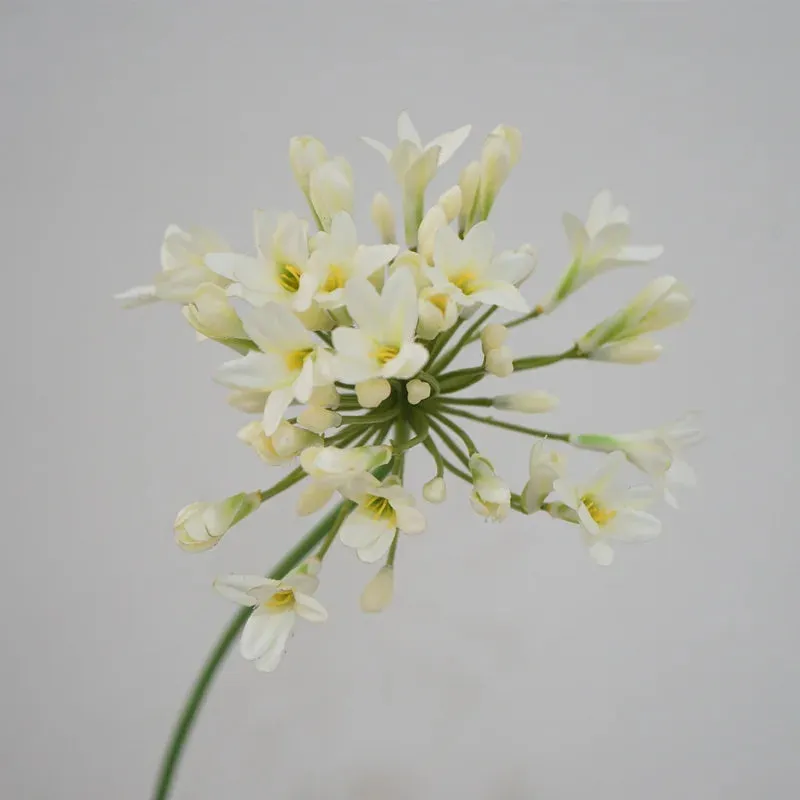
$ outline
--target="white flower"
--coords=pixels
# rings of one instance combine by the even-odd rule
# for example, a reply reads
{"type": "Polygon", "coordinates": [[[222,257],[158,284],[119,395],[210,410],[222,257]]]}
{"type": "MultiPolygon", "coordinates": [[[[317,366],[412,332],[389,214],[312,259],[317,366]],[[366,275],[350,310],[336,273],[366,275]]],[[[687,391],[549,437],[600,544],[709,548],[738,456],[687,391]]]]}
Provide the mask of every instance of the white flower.
{"type": "Polygon", "coordinates": [[[377,613],[386,609],[391,603],[394,590],[394,570],[392,566],[384,565],[365,587],[360,599],[360,606],[363,611],[369,613],[377,613]]]}
{"type": "Polygon", "coordinates": [[[207,550],[215,546],[229,529],[259,507],[262,501],[259,492],[242,492],[219,502],[194,502],[179,511],[174,524],[176,542],[183,549],[190,552],[197,552],[207,550]]]}
{"type": "Polygon", "coordinates": [[[448,222],[444,209],[438,205],[433,205],[424,216],[419,226],[417,235],[418,245],[417,249],[419,253],[425,260],[427,264],[432,265],[434,260],[435,242],[439,230],[447,226],[448,222]]]}
{"type": "Polygon", "coordinates": [[[200,228],[182,229],[176,225],[170,225],[166,230],[161,248],[161,260],[162,272],[155,277],[153,284],[136,287],[114,296],[126,307],[134,307],[162,300],[183,303],[192,302],[201,286],[210,283],[225,287],[230,282],[216,273],[206,265],[206,255],[213,253],[225,253],[230,249],[228,244],[213,232],[200,228]]]}
{"type": "Polygon", "coordinates": [[[446,498],[446,484],[444,480],[441,476],[437,476],[424,484],[422,490],[422,495],[427,502],[437,504],[443,502],[446,498]]]}
{"type": "Polygon", "coordinates": [[[254,214],[255,239],[258,253],[257,257],[228,253],[210,254],[205,261],[216,272],[234,283],[228,290],[233,295],[240,296],[258,308],[272,302],[286,305],[297,311],[309,310],[317,286],[313,275],[308,269],[309,248],[308,241],[308,223],[290,212],[277,215],[258,210],[254,214]]]}
{"type": "Polygon", "coordinates": [[[602,191],[594,198],[585,224],[572,214],[564,214],[563,223],[572,251],[573,261],[563,277],[558,287],[544,305],[545,310],[549,312],[568,296],[596,276],[614,268],[632,265],[647,264],[660,256],[664,249],[660,246],[636,246],[628,244],[630,238],[629,211],[623,206],[614,207],[610,192],[602,191]]]}
{"type": "Polygon", "coordinates": [[[455,287],[448,285],[441,288],[426,287],[421,289],[419,293],[419,319],[417,333],[420,338],[427,340],[435,338],[438,334],[450,329],[457,322],[459,315],[459,309],[453,295],[458,291],[455,287]]]}
{"type": "Polygon", "coordinates": [[[501,347],[489,350],[485,354],[484,367],[487,372],[497,377],[507,377],[513,373],[514,369],[512,352],[508,346],[501,347]]]}
{"type": "Polygon", "coordinates": [[[324,622],[327,618],[327,611],[312,595],[316,590],[318,582],[317,577],[296,570],[281,581],[254,575],[230,575],[216,579],[214,586],[225,597],[239,604],[253,609],[243,629],[240,641],[240,653],[246,660],[254,661],[257,669],[266,672],[271,672],[277,667],[285,651],[295,623],[298,617],[310,622],[324,622]]]}
{"type": "Polygon", "coordinates": [[[320,445],[322,441],[321,437],[310,431],[296,426],[286,421],[281,421],[277,429],[270,437],[264,433],[263,425],[260,420],[253,420],[238,431],[237,438],[252,447],[262,460],[271,465],[282,465],[296,456],[305,448],[320,445]]]}
{"type": "Polygon", "coordinates": [[[428,382],[417,379],[413,379],[406,384],[406,389],[408,401],[411,405],[417,405],[424,400],[430,397],[431,393],[431,386],[428,382]]]}
{"type": "Polygon", "coordinates": [[[310,202],[324,230],[329,230],[334,216],[340,212],[351,213],[353,208],[354,189],[351,166],[344,158],[338,157],[318,165],[311,173],[309,192],[310,202]]]}
{"type": "Polygon", "coordinates": [[[462,204],[462,191],[460,185],[455,185],[443,193],[437,201],[437,205],[443,210],[448,224],[458,217],[460,213],[462,204]]]}
{"type": "Polygon", "coordinates": [[[248,335],[260,349],[241,358],[224,364],[217,373],[217,380],[224,385],[234,388],[269,392],[263,415],[264,433],[270,435],[275,432],[284,412],[294,399],[302,403],[308,402],[314,386],[331,382],[326,369],[326,353],[311,334],[286,307],[273,304],[260,308],[244,309],[242,313],[243,325],[248,335]]]}
{"type": "Polygon", "coordinates": [[[409,379],[421,370],[428,358],[428,350],[422,345],[414,342],[418,316],[417,293],[411,272],[405,268],[394,271],[386,282],[380,295],[368,281],[354,278],[347,285],[345,291],[347,309],[358,328],[338,327],[332,333],[336,353],[335,370],[338,378],[347,382],[359,382],[375,377],[409,379]]]}
{"type": "Polygon", "coordinates": [[[558,398],[543,390],[535,390],[526,392],[496,396],[491,403],[495,408],[526,413],[542,413],[550,411],[558,405],[558,398]]]}
{"type": "Polygon", "coordinates": [[[634,365],[654,361],[660,356],[663,348],[648,337],[640,336],[623,340],[619,342],[610,342],[591,351],[587,356],[591,360],[634,365]]]}
{"type": "Polygon", "coordinates": [[[454,298],[460,306],[470,307],[477,303],[493,304],[512,311],[524,312],[528,310],[528,305],[515,284],[523,279],[533,267],[534,259],[529,253],[507,251],[493,257],[494,235],[487,223],[481,222],[470,230],[462,241],[450,227],[441,228],[437,233],[434,250],[434,265],[429,273],[434,288],[455,287],[454,298]]]}
{"type": "Polygon", "coordinates": [[[289,158],[292,171],[298,184],[305,195],[309,197],[309,190],[310,176],[314,169],[327,161],[328,157],[326,149],[322,142],[311,136],[295,136],[290,139],[289,158]]]}
{"type": "Polygon", "coordinates": [[[415,246],[417,231],[423,215],[424,192],[428,184],[436,173],[438,167],[448,161],[466,139],[471,129],[469,125],[437,137],[424,146],[417,131],[406,112],[402,112],[398,119],[397,131],[399,141],[394,150],[379,141],[366,137],[361,138],[385,157],[392,169],[398,182],[402,188],[406,239],[409,247],[415,246]]]}
{"type": "Polygon", "coordinates": [[[340,405],[341,399],[335,385],[331,383],[315,387],[309,399],[309,404],[317,407],[335,409],[340,405]]]}
{"type": "Polygon", "coordinates": [[[605,463],[592,480],[583,485],[573,486],[561,478],[556,480],[554,487],[566,506],[576,512],[584,533],[584,540],[593,559],[600,565],[612,564],[614,553],[611,542],[630,542],[647,541],[657,536],[661,530],[661,523],[657,518],[642,510],[652,502],[653,496],[647,487],[624,488],[615,482],[617,474],[625,459],[624,453],[616,452],[608,457],[605,463]]]}
{"type": "Polygon", "coordinates": [[[521,132],[516,128],[504,125],[500,125],[495,128],[485,141],[482,152],[481,159],[478,206],[476,220],[485,220],[488,216],[498,193],[501,187],[507,179],[513,166],[518,162],[521,153],[522,139],[521,132]]]}
{"type": "Polygon", "coordinates": [[[321,509],[330,499],[336,490],[362,474],[388,463],[392,452],[390,446],[373,446],[348,448],[328,447],[309,447],[300,454],[300,464],[312,479],[309,485],[305,487],[298,501],[297,514],[304,516],[321,509]]]}
{"type": "Polygon", "coordinates": [[[344,305],[344,288],[350,279],[354,277],[365,279],[384,266],[396,255],[399,249],[396,245],[363,246],[358,244],[356,228],[351,216],[345,212],[340,212],[334,216],[329,233],[318,236],[316,248],[310,258],[308,267],[315,277],[317,288],[315,299],[321,308],[334,309],[344,305]]]}
{"type": "Polygon", "coordinates": [[[379,233],[383,244],[393,244],[397,242],[397,238],[394,213],[390,200],[385,194],[378,192],[374,197],[371,206],[371,218],[379,233]]]}
{"type": "Polygon", "coordinates": [[[413,497],[405,491],[396,477],[392,476],[382,483],[372,475],[365,474],[342,487],[339,491],[359,506],[346,518],[339,531],[339,537],[346,546],[356,549],[359,559],[370,564],[386,555],[397,532],[412,534],[421,533],[425,527],[425,519],[421,512],[415,508],[413,497]]]}
{"type": "Polygon", "coordinates": [[[473,481],[473,490],[470,497],[472,507],[478,514],[493,521],[502,521],[507,515],[510,508],[511,493],[506,483],[497,476],[491,463],[484,457],[476,453],[471,456],[469,465],[473,481]]]}
{"type": "Polygon", "coordinates": [[[230,303],[226,290],[218,285],[210,283],[204,283],[195,291],[192,301],[182,307],[183,314],[201,337],[217,340],[246,340],[247,336],[237,313],[230,303]]]}
{"type": "Polygon", "coordinates": [[[355,384],[355,390],[358,402],[360,406],[366,409],[378,407],[382,403],[391,395],[392,389],[391,384],[384,378],[371,378],[355,384]]]}
{"type": "Polygon", "coordinates": [[[699,414],[692,412],[665,426],[633,433],[612,435],[580,434],[570,436],[570,443],[579,448],[604,452],[621,451],[630,462],[649,476],[671,506],[677,507],[677,501],[671,489],[676,485],[693,486],[696,482],[694,471],[682,457],[684,450],[700,441],[702,433],[699,423],[699,414]]]}
{"type": "Polygon", "coordinates": [[[631,342],[644,334],[654,332],[685,320],[692,308],[692,301],[685,287],[678,282],[676,278],[669,276],[664,276],[654,280],[638,293],[628,305],[599,324],[578,340],[577,345],[583,353],[590,353],[605,344],[615,342],[631,342]]]}
{"type": "Polygon", "coordinates": [[[521,500],[524,511],[529,514],[536,512],[540,509],[548,496],[552,493],[555,481],[563,476],[564,458],[558,452],[545,450],[544,441],[539,440],[535,443],[531,450],[529,462],[529,479],[521,494],[521,500]]]}

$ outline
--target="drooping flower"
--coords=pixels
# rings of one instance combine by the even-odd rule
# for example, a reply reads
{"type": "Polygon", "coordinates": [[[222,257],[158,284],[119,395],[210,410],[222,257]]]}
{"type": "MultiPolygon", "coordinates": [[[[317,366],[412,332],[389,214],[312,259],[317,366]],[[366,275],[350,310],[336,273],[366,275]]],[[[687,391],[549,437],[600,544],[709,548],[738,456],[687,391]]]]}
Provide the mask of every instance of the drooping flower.
{"type": "Polygon", "coordinates": [[[232,282],[229,292],[257,307],[272,303],[285,305],[296,311],[308,311],[318,284],[308,268],[309,251],[308,236],[308,223],[291,213],[273,214],[258,210],[254,214],[255,237],[257,252],[256,257],[231,253],[217,253],[207,256],[206,261],[209,267],[217,273],[232,282]]]}
{"type": "Polygon", "coordinates": [[[572,252],[573,261],[563,276],[557,288],[543,305],[545,311],[550,312],[561,302],[593,278],[612,269],[626,266],[647,264],[659,257],[664,249],[660,246],[635,246],[629,244],[630,237],[629,210],[623,206],[614,206],[610,191],[602,191],[593,200],[585,224],[572,214],[564,213],[563,222],[572,252]]]}
{"type": "Polygon", "coordinates": [[[347,546],[356,549],[359,559],[368,563],[374,562],[386,555],[398,531],[409,534],[421,533],[425,527],[424,515],[415,507],[413,497],[404,489],[397,478],[393,476],[382,482],[370,474],[364,474],[339,488],[343,495],[357,504],[356,509],[346,518],[339,531],[340,540],[347,546]]]}
{"type": "Polygon", "coordinates": [[[282,465],[294,458],[303,450],[309,447],[322,445],[322,438],[310,430],[306,430],[283,420],[271,436],[265,435],[262,420],[253,420],[239,430],[236,437],[247,444],[267,463],[271,465],[282,465]]]}
{"type": "Polygon", "coordinates": [[[428,349],[414,341],[418,318],[417,295],[412,275],[406,268],[395,270],[385,284],[380,295],[367,280],[354,278],[345,287],[345,298],[348,312],[356,324],[356,328],[337,327],[333,332],[333,342],[336,353],[334,369],[338,378],[348,382],[359,382],[375,377],[409,379],[416,375],[428,359],[428,349]]]}
{"type": "Polygon", "coordinates": [[[384,565],[365,587],[360,599],[360,605],[362,610],[368,613],[377,613],[386,609],[391,603],[394,591],[394,568],[389,565],[384,565]]]}
{"type": "Polygon", "coordinates": [[[190,552],[197,552],[207,550],[215,546],[229,529],[257,509],[261,503],[261,495],[257,492],[242,492],[218,502],[194,502],[179,511],[174,524],[175,538],[178,545],[183,549],[190,552]]]}
{"type": "Polygon", "coordinates": [[[498,477],[490,461],[476,452],[470,459],[469,464],[473,482],[473,490],[470,497],[470,501],[473,508],[479,515],[496,522],[504,520],[510,509],[511,493],[506,483],[498,477]]]}
{"type": "Polygon", "coordinates": [[[521,502],[523,510],[529,514],[536,512],[541,508],[547,498],[553,491],[555,481],[563,476],[564,466],[564,459],[558,452],[545,449],[544,440],[539,440],[532,447],[529,460],[529,478],[521,494],[521,502]]]}
{"type": "Polygon", "coordinates": [[[196,291],[191,301],[183,306],[182,310],[185,317],[201,337],[220,341],[247,341],[247,337],[238,314],[231,304],[226,290],[217,284],[209,283],[203,283],[196,291]]]}
{"type": "Polygon", "coordinates": [[[460,306],[470,307],[478,303],[492,304],[511,311],[526,312],[529,307],[516,285],[532,270],[535,262],[530,253],[505,251],[494,256],[494,235],[488,223],[482,222],[470,229],[463,240],[449,227],[441,228],[437,234],[434,251],[434,265],[430,271],[430,279],[434,288],[452,287],[453,297],[460,306]]]}
{"type": "Polygon", "coordinates": [[[327,610],[313,597],[318,585],[318,578],[307,573],[296,571],[280,581],[255,575],[228,575],[217,579],[213,586],[225,597],[239,604],[253,609],[242,631],[240,642],[240,653],[247,661],[254,661],[257,670],[271,673],[279,664],[298,618],[317,623],[327,620],[327,610]]]}
{"type": "Polygon", "coordinates": [[[201,286],[209,283],[224,287],[230,282],[209,268],[206,262],[208,254],[227,253],[231,249],[224,240],[212,231],[200,228],[182,229],[176,225],[170,225],[166,230],[161,248],[161,271],[155,278],[152,284],[134,287],[114,296],[126,307],[134,307],[162,300],[186,304],[192,302],[201,286]]]}
{"type": "Polygon", "coordinates": [[[624,453],[616,452],[608,456],[606,462],[591,480],[584,484],[574,486],[561,477],[555,481],[554,488],[566,506],[576,512],[584,534],[584,540],[593,559],[600,565],[609,565],[614,558],[613,542],[635,542],[646,541],[656,537],[661,531],[660,520],[643,510],[654,500],[651,488],[641,486],[630,488],[618,482],[618,473],[625,461],[624,453]]]}
{"type": "Polygon", "coordinates": [[[323,385],[332,381],[329,373],[328,352],[286,307],[274,304],[260,308],[242,309],[242,321],[246,332],[259,349],[241,358],[224,364],[217,373],[217,381],[231,388],[269,392],[263,415],[264,434],[269,435],[275,432],[285,411],[294,399],[303,403],[308,401],[315,385],[323,385]]]}

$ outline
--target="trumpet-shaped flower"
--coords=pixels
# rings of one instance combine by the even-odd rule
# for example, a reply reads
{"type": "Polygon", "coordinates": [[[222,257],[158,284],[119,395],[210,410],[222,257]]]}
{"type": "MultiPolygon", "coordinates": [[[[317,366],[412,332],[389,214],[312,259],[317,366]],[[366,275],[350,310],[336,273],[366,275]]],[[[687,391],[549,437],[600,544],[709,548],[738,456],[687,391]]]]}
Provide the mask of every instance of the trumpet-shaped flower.
{"type": "Polygon", "coordinates": [[[344,158],[338,157],[321,163],[310,173],[309,194],[309,201],[316,215],[323,230],[330,230],[333,218],[340,212],[351,213],[353,208],[354,191],[352,170],[348,162],[344,158]]]}
{"type": "Polygon", "coordinates": [[[162,300],[186,304],[192,302],[201,286],[209,283],[224,287],[230,282],[207,266],[206,259],[209,254],[225,253],[230,250],[229,245],[214,232],[200,228],[182,229],[176,225],[170,225],[166,230],[161,248],[161,260],[162,272],[157,275],[152,284],[135,287],[114,296],[126,307],[134,307],[162,300]]]}
{"type": "Polygon", "coordinates": [[[660,256],[664,249],[660,246],[630,246],[629,210],[623,206],[614,206],[610,192],[602,191],[594,198],[585,224],[572,214],[564,214],[563,222],[572,252],[573,261],[563,276],[557,288],[543,306],[545,311],[550,312],[567,297],[596,276],[618,267],[647,264],[660,256]]]}
{"type": "Polygon", "coordinates": [[[560,477],[555,481],[554,488],[566,506],[576,512],[583,530],[584,540],[593,559],[600,565],[609,565],[614,558],[613,542],[635,542],[651,540],[661,532],[660,520],[643,510],[653,501],[653,494],[648,487],[636,487],[630,488],[620,485],[617,479],[619,470],[625,461],[624,453],[616,452],[610,455],[604,465],[588,483],[574,486],[560,477]]]}
{"type": "Polygon", "coordinates": [[[309,259],[309,269],[314,276],[317,287],[315,298],[320,307],[327,309],[334,309],[344,305],[344,289],[349,280],[354,277],[365,279],[370,277],[374,272],[389,263],[399,250],[398,245],[387,245],[367,246],[358,244],[356,228],[351,216],[345,212],[340,212],[334,216],[329,233],[320,235],[316,248],[309,259]]]}
{"type": "Polygon", "coordinates": [[[257,257],[229,253],[218,253],[207,256],[206,262],[216,273],[233,282],[229,289],[230,294],[241,297],[254,306],[261,307],[271,302],[285,305],[296,311],[308,311],[318,284],[308,268],[309,251],[308,236],[308,223],[291,213],[275,215],[257,209],[254,216],[255,237],[257,250],[257,257]]]}
{"type": "Polygon", "coordinates": [[[500,125],[491,132],[484,143],[481,159],[477,220],[485,220],[488,216],[500,189],[507,179],[511,170],[519,160],[522,146],[522,136],[520,131],[512,126],[500,125]]]}
{"type": "Polygon", "coordinates": [[[318,584],[317,577],[298,570],[280,581],[255,575],[228,575],[217,579],[213,585],[223,596],[243,606],[253,609],[243,629],[240,641],[240,653],[246,660],[254,661],[258,671],[271,672],[279,665],[298,617],[315,624],[327,620],[327,611],[313,596],[318,584]]]}
{"type": "Polygon", "coordinates": [[[236,311],[231,304],[226,290],[220,286],[212,283],[204,283],[198,288],[190,302],[183,306],[183,314],[201,337],[223,341],[230,340],[247,340],[247,335],[236,311]]]}
{"type": "Polygon", "coordinates": [[[281,465],[289,461],[296,456],[307,447],[322,445],[322,438],[311,431],[296,426],[286,421],[281,421],[277,429],[270,437],[264,433],[263,425],[260,420],[253,420],[239,430],[236,437],[242,441],[252,447],[262,460],[271,465],[281,465]]]}
{"type": "Polygon", "coordinates": [[[354,278],[345,287],[345,297],[347,309],[358,328],[338,327],[333,332],[333,343],[337,354],[334,368],[338,379],[350,382],[359,382],[376,377],[408,379],[416,375],[428,359],[428,349],[414,341],[418,317],[417,294],[412,275],[407,269],[398,269],[388,278],[380,295],[367,280],[354,278]]]}
{"type": "Polygon", "coordinates": [[[207,550],[215,546],[229,529],[257,509],[261,503],[261,495],[257,492],[242,492],[219,502],[195,502],[181,509],[176,518],[174,525],[176,543],[183,549],[190,552],[197,552],[207,550]]]}
{"type": "Polygon", "coordinates": [[[315,385],[330,383],[328,354],[312,335],[286,307],[274,304],[260,308],[243,309],[242,320],[246,332],[259,349],[241,358],[224,364],[217,373],[217,380],[224,385],[238,389],[264,391],[270,392],[264,408],[263,421],[264,433],[269,436],[276,431],[284,412],[294,399],[304,404],[308,401],[315,385]]]}
{"type": "Polygon", "coordinates": [[[421,533],[425,527],[424,515],[415,507],[413,497],[405,491],[396,477],[391,477],[382,482],[371,475],[365,473],[339,489],[347,498],[357,503],[357,508],[346,518],[339,531],[339,537],[346,546],[356,549],[359,559],[368,563],[374,562],[386,555],[393,540],[398,531],[409,534],[421,533]]]}
{"type": "Polygon", "coordinates": [[[362,610],[368,613],[377,613],[386,609],[391,603],[394,590],[394,570],[392,566],[384,565],[378,572],[367,584],[360,598],[360,605],[362,610]]]}
{"type": "Polygon", "coordinates": [[[529,460],[529,479],[521,494],[521,501],[524,511],[529,514],[536,512],[541,508],[547,498],[553,491],[555,481],[562,477],[564,468],[564,459],[558,452],[546,449],[542,440],[536,442],[532,448],[529,460]]]}
{"type": "Polygon", "coordinates": [[[491,463],[484,457],[476,453],[470,459],[469,465],[473,481],[473,490],[470,497],[470,501],[473,508],[478,514],[492,521],[502,521],[507,515],[510,508],[511,494],[507,484],[497,476],[491,463]]]}
{"type": "Polygon", "coordinates": [[[437,288],[431,287],[425,287],[419,293],[419,320],[417,332],[419,337],[426,340],[434,339],[438,334],[450,329],[457,322],[459,314],[458,305],[453,295],[460,290],[451,285],[445,285],[437,288]]]}
{"type": "Polygon", "coordinates": [[[526,312],[529,307],[516,285],[532,270],[535,262],[533,256],[526,252],[503,252],[494,256],[494,235],[488,223],[482,222],[472,228],[462,241],[450,227],[441,228],[437,233],[434,250],[434,265],[429,272],[433,287],[437,289],[449,288],[456,303],[465,308],[479,303],[492,304],[511,311],[526,312]]]}

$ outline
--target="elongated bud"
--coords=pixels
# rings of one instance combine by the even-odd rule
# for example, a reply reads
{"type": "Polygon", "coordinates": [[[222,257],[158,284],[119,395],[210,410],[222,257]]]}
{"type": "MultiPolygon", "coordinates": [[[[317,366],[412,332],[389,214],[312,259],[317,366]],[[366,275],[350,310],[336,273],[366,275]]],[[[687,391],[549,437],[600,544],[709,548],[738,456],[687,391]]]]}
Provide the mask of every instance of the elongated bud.
{"type": "Polygon", "coordinates": [[[226,290],[216,284],[203,284],[196,290],[191,303],[184,305],[182,310],[185,317],[196,331],[203,336],[214,340],[249,339],[235,310],[230,303],[226,290]]]}
{"type": "Polygon", "coordinates": [[[448,221],[444,210],[438,205],[434,205],[428,210],[419,227],[418,236],[418,251],[426,260],[431,265],[433,261],[434,244],[436,235],[440,229],[446,226],[448,221]]]}
{"type": "Polygon", "coordinates": [[[198,552],[212,548],[231,527],[246,517],[260,506],[261,498],[258,492],[242,492],[217,503],[196,502],[184,507],[177,515],[174,526],[176,542],[183,549],[190,552],[198,552]]]}
{"type": "Polygon", "coordinates": [[[418,241],[417,236],[424,212],[424,197],[427,186],[436,173],[441,147],[433,146],[425,150],[409,167],[403,175],[403,200],[404,228],[407,247],[416,248],[418,241]]]}
{"type": "Polygon", "coordinates": [[[423,484],[422,495],[427,502],[436,504],[444,502],[446,498],[446,483],[442,477],[438,476],[423,484]]]}
{"type": "Polygon", "coordinates": [[[333,216],[340,211],[352,212],[353,205],[354,191],[351,167],[345,159],[338,157],[318,166],[311,172],[309,194],[311,203],[319,218],[324,230],[329,231],[333,216]]]}
{"type": "Polygon", "coordinates": [[[457,185],[452,187],[442,194],[437,201],[437,205],[441,207],[445,214],[448,224],[458,217],[460,213],[462,204],[462,189],[457,185]]]}
{"type": "Polygon", "coordinates": [[[229,394],[227,401],[231,406],[245,413],[259,414],[263,414],[265,405],[270,392],[241,389],[235,390],[229,394]]]}
{"type": "Polygon", "coordinates": [[[308,195],[310,175],[314,169],[326,161],[328,157],[325,146],[317,138],[310,136],[295,136],[290,139],[289,158],[292,171],[297,182],[304,194],[308,195]]]}
{"type": "Polygon", "coordinates": [[[364,408],[374,408],[378,406],[391,395],[391,385],[388,380],[381,378],[373,378],[356,384],[355,389],[359,404],[364,408]]]}
{"type": "Polygon", "coordinates": [[[431,386],[428,382],[418,379],[411,379],[406,385],[408,401],[411,405],[416,405],[431,396],[431,386]]]}
{"type": "Polygon", "coordinates": [[[322,407],[314,406],[309,406],[300,413],[297,418],[298,424],[311,431],[321,434],[331,428],[340,426],[342,421],[341,415],[334,411],[322,407]]]}
{"type": "Polygon", "coordinates": [[[591,360],[633,365],[654,361],[660,356],[663,348],[648,337],[635,337],[620,342],[610,343],[592,351],[587,357],[591,360]]]}
{"type": "Polygon", "coordinates": [[[512,374],[514,370],[513,363],[513,357],[509,347],[505,346],[490,350],[486,353],[484,365],[487,372],[497,377],[507,377],[512,374]]]}
{"type": "Polygon", "coordinates": [[[461,206],[458,217],[458,226],[459,232],[462,236],[468,230],[473,210],[477,199],[481,172],[481,164],[477,161],[473,161],[466,166],[462,171],[459,178],[459,186],[461,190],[461,206]]]}
{"type": "Polygon", "coordinates": [[[237,438],[252,448],[262,460],[271,465],[279,465],[285,463],[291,456],[282,456],[275,449],[272,437],[265,434],[261,420],[254,420],[241,428],[237,433],[237,438]]]}
{"type": "Polygon", "coordinates": [[[379,233],[383,244],[393,244],[397,242],[396,228],[394,211],[391,203],[389,199],[385,194],[379,192],[374,195],[371,207],[371,218],[379,233]]]}
{"type": "Polygon", "coordinates": [[[309,399],[309,405],[325,408],[335,409],[339,406],[341,398],[334,384],[321,385],[314,388],[309,399]]]}
{"type": "Polygon", "coordinates": [[[485,326],[481,332],[481,344],[485,356],[490,350],[498,349],[504,345],[508,337],[508,329],[504,326],[496,323],[492,323],[485,326]]]}
{"type": "Polygon", "coordinates": [[[488,217],[497,195],[500,189],[507,179],[510,171],[520,158],[522,140],[520,130],[510,126],[500,125],[486,138],[481,157],[480,187],[478,205],[478,217],[482,220],[488,217]]]}
{"type": "Polygon", "coordinates": [[[506,517],[510,508],[511,494],[507,484],[497,476],[490,461],[478,453],[474,453],[470,459],[469,466],[473,481],[473,491],[470,498],[471,505],[478,514],[494,521],[500,521],[506,517]]]}
{"type": "Polygon", "coordinates": [[[322,445],[321,437],[312,432],[296,426],[284,420],[279,425],[275,433],[271,436],[272,446],[277,455],[285,459],[294,457],[308,447],[322,445]]]}
{"type": "Polygon", "coordinates": [[[545,450],[543,441],[538,441],[532,448],[529,461],[529,479],[521,494],[521,503],[525,513],[532,514],[539,510],[553,490],[555,481],[563,475],[565,463],[563,457],[558,452],[545,450]]]}
{"type": "Polygon", "coordinates": [[[331,315],[319,306],[316,302],[312,302],[311,306],[306,310],[301,312],[295,311],[295,315],[300,321],[306,329],[313,331],[328,331],[335,327],[335,322],[331,315]]]}
{"type": "Polygon", "coordinates": [[[393,567],[386,565],[380,569],[373,579],[367,584],[360,598],[360,606],[363,611],[369,613],[375,613],[383,611],[391,604],[394,588],[394,572],[393,567]]]}
{"type": "Polygon", "coordinates": [[[550,411],[558,405],[558,398],[545,391],[538,390],[519,393],[502,395],[494,398],[492,404],[495,408],[526,413],[542,413],[550,411]]]}

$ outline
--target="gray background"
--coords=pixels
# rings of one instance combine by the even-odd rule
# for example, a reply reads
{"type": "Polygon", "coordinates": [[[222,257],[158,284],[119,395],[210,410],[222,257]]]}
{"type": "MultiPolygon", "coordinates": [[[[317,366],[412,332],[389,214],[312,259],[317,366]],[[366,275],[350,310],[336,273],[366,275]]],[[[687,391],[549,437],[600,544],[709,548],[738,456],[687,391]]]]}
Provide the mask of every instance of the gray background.
{"type": "MultiPolygon", "coordinates": [[[[434,188],[444,190],[495,123],[514,123],[525,132],[525,156],[496,209],[497,235],[509,246],[529,239],[541,249],[541,268],[524,290],[533,301],[553,284],[567,256],[559,220],[563,209],[583,214],[594,191],[607,186],[632,208],[637,244],[664,243],[667,253],[655,268],[616,273],[584,290],[551,319],[515,333],[516,353],[543,353],[565,344],[659,273],[677,274],[695,290],[698,309],[688,325],[666,335],[662,362],[638,368],[572,363],[514,379],[513,385],[547,388],[563,398],[554,429],[632,431],[698,407],[706,412],[709,440],[691,456],[702,481],[680,512],[664,511],[665,535],[654,544],[622,550],[610,570],[593,566],[570,527],[517,515],[501,528],[478,523],[454,481],[448,506],[429,509],[429,532],[399,549],[397,602],[382,618],[360,615],[356,600],[371,571],[338,547],[327,565],[320,597],[332,611],[329,625],[300,629],[279,672],[262,676],[237,657],[226,666],[193,739],[175,797],[368,798],[797,798],[799,568],[795,383],[798,187],[796,76],[800,66],[793,22],[778,4],[487,5],[478,13],[463,3],[232,3],[226,11],[191,2],[105,5],[4,2],[1,15],[3,263],[7,282],[2,323],[5,480],[1,600],[3,631],[0,793],[5,797],[145,798],[170,725],[193,675],[232,608],[209,588],[218,572],[265,570],[304,528],[291,514],[294,495],[273,501],[210,554],[188,557],[174,546],[170,525],[180,505],[271,484],[276,477],[233,437],[243,420],[209,376],[227,354],[213,345],[197,345],[175,306],[120,312],[110,295],[153,276],[162,232],[168,222],[214,226],[241,248],[250,247],[250,210],[257,205],[303,208],[285,157],[289,135],[312,131],[354,163],[362,213],[373,189],[391,187],[388,170],[356,135],[390,140],[398,110],[408,108],[426,138],[471,121],[474,135],[434,188]]],[[[528,442],[488,430],[479,439],[517,489],[523,484],[528,442]]],[[[422,458],[411,481],[418,487],[431,471],[422,458]]]]}

